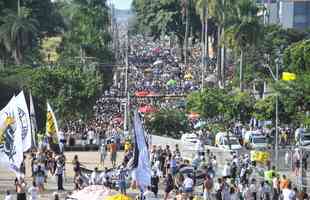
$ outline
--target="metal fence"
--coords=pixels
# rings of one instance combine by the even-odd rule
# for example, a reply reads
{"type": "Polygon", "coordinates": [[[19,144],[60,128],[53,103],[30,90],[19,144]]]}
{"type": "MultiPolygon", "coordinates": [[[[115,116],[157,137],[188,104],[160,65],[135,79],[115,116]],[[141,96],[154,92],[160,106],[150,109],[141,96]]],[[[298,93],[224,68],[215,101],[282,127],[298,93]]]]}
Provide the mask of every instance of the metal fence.
{"type": "MultiPolygon", "coordinates": [[[[281,147],[278,151],[278,162],[276,158],[275,151],[272,149],[267,150],[270,154],[270,166],[276,166],[278,171],[281,176],[284,174],[292,181],[293,185],[300,189],[305,189],[310,192],[310,171],[309,167],[310,159],[310,147],[305,147],[287,146],[285,147],[281,147]]],[[[232,158],[232,154],[228,151],[213,147],[209,147],[210,151],[216,156],[219,168],[218,170],[232,158]]],[[[195,157],[196,153],[191,147],[182,149],[182,154],[185,159],[191,160],[195,157]]],[[[250,150],[242,150],[237,153],[242,154],[250,154],[250,150]]]]}

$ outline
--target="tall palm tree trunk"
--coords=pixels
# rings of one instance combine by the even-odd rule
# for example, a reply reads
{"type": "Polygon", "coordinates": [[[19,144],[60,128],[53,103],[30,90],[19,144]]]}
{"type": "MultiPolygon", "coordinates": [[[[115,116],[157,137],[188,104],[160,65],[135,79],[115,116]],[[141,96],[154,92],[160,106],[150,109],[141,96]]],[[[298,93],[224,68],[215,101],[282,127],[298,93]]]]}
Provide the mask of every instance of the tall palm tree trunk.
{"type": "Polygon", "coordinates": [[[218,25],[217,36],[217,63],[216,67],[217,75],[217,80],[218,84],[220,83],[221,79],[221,57],[222,59],[221,54],[221,31],[222,29],[220,25],[218,25]]]}
{"type": "Polygon", "coordinates": [[[184,50],[184,61],[187,66],[188,60],[187,54],[188,48],[188,43],[189,27],[189,4],[190,0],[186,0],[186,12],[185,10],[186,14],[185,12],[186,18],[186,26],[185,30],[184,45],[185,45],[184,50]]]}
{"type": "Polygon", "coordinates": [[[225,44],[224,42],[221,48],[221,87],[224,87],[225,85],[225,74],[226,58],[226,49],[225,44]]]}
{"type": "Polygon", "coordinates": [[[201,52],[202,50],[201,59],[201,74],[202,72],[201,86],[202,90],[204,88],[205,72],[206,69],[205,68],[205,39],[206,39],[205,36],[204,31],[205,33],[205,20],[204,22],[205,16],[205,7],[203,7],[202,15],[201,20],[202,24],[201,37],[201,52]]]}
{"type": "Polygon", "coordinates": [[[244,51],[245,50],[241,49],[240,58],[240,65],[239,74],[240,78],[239,76],[240,81],[239,79],[240,83],[239,83],[240,85],[240,90],[243,91],[243,67],[244,55],[244,51]]]}
{"type": "Polygon", "coordinates": [[[205,10],[204,18],[205,22],[205,28],[204,32],[205,36],[205,43],[204,45],[205,49],[206,57],[209,58],[209,47],[208,32],[208,22],[209,12],[208,5],[206,5],[205,10]]]}

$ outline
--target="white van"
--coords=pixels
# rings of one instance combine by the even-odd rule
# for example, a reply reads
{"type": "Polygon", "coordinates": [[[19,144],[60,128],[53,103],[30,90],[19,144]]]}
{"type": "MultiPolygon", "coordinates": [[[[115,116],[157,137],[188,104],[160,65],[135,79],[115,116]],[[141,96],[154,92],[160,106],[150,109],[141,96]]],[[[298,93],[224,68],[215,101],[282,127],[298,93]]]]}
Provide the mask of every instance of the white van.
{"type": "Polygon", "coordinates": [[[263,135],[257,132],[253,131],[248,131],[245,133],[244,140],[244,144],[247,148],[254,149],[263,149],[268,147],[267,139],[266,136],[263,135]]]}
{"type": "Polygon", "coordinates": [[[229,139],[226,132],[220,132],[216,134],[215,141],[215,146],[216,146],[223,149],[232,150],[238,150],[242,149],[242,146],[240,144],[238,139],[234,136],[230,134],[229,135],[229,139]],[[229,147],[230,145],[231,149],[229,147]]]}
{"type": "Polygon", "coordinates": [[[187,134],[183,134],[181,137],[181,139],[182,143],[189,144],[196,144],[198,141],[198,136],[196,134],[192,133],[185,133],[187,134]]]}

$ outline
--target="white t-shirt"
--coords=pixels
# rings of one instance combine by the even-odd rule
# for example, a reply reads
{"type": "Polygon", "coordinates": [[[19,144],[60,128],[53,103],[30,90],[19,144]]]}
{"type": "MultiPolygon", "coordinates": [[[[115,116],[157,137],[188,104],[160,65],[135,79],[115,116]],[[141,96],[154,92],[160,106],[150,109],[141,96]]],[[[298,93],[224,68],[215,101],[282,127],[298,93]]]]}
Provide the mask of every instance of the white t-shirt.
{"type": "Polygon", "coordinates": [[[191,178],[187,177],[187,179],[186,177],[183,183],[184,188],[192,188],[194,184],[193,180],[191,178]]]}
{"type": "Polygon", "coordinates": [[[88,138],[90,139],[94,139],[94,131],[90,130],[88,132],[88,138]]]}
{"type": "Polygon", "coordinates": [[[37,187],[35,187],[31,186],[28,190],[28,192],[30,195],[30,200],[38,200],[38,191],[39,191],[37,187]]]}
{"type": "Polygon", "coordinates": [[[155,198],[155,194],[151,191],[148,190],[144,192],[143,195],[145,199],[146,200],[151,200],[155,198]]]}
{"type": "Polygon", "coordinates": [[[197,152],[204,152],[204,145],[203,144],[199,139],[196,144],[196,148],[195,146],[197,152]]]}
{"type": "Polygon", "coordinates": [[[294,200],[295,194],[295,192],[293,190],[285,188],[285,189],[282,190],[283,198],[283,200],[294,200]]]}
{"type": "Polygon", "coordinates": [[[223,175],[224,176],[230,176],[231,175],[230,172],[231,169],[229,165],[227,163],[225,166],[224,164],[223,175]]]}
{"type": "Polygon", "coordinates": [[[93,173],[92,171],[90,182],[91,185],[95,185],[98,184],[99,174],[94,171],[93,173]]]}
{"type": "Polygon", "coordinates": [[[13,198],[11,194],[10,195],[6,195],[4,200],[13,200],[13,198]]]}

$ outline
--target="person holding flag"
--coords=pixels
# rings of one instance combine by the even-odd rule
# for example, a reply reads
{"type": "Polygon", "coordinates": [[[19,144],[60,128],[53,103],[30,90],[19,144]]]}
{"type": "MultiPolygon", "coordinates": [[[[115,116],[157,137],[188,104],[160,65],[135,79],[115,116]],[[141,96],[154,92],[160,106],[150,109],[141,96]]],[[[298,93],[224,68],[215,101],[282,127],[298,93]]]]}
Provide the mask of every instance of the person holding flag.
{"type": "Polygon", "coordinates": [[[59,136],[59,131],[57,121],[53,111],[49,103],[47,101],[47,110],[46,129],[46,135],[48,138],[49,144],[49,148],[55,152],[56,153],[62,153],[61,151],[61,147],[58,145],[60,144],[59,141],[60,137],[59,136]]]}

